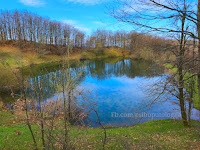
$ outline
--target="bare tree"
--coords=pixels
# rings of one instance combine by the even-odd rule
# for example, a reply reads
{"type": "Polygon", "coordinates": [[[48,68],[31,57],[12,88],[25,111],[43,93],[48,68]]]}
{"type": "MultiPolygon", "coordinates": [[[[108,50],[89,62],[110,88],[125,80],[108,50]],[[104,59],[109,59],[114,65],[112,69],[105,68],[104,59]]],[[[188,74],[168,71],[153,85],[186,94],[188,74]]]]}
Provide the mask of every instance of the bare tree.
{"type": "MultiPolygon", "coordinates": [[[[186,43],[186,36],[189,36],[191,38],[195,38],[199,40],[198,36],[193,30],[184,24],[196,24],[198,29],[199,22],[198,19],[198,13],[194,11],[194,7],[195,7],[194,3],[185,0],[182,2],[174,0],[161,1],[155,0],[151,0],[145,1],[147,0],[126,1],[116,0],[116,7],[112,9],[111,14],[113,16],[119,21],[125,22],[139,27],[144,28],[149,31],[160,32],[164,33],[173,34],[179,33],[179,49],[177,54],[176,52],[177,63],[176,65],[178,69],[178,81],[179,97],[182,116],[184,125],[186,126],[188,125],[186,111],[185,113],[183,92],[184,84],[184,66],[186,63],[184,59],[185,55],[186,43]],[[177,22],[178,28],[173,25],[177,22]],[[173,23],[171,24],[166,24],[166,21],[173,23]]],[[[192,61],[197,61],[197,59],[192,59],[192,61]]],[[[198,82],[198,88],[200,89],[199,84],[198,82]]],[[[191,67],[194,68],[194,66],[191,67]]],[[[200,92],[199,95],[200,98],[200,92]]]]}

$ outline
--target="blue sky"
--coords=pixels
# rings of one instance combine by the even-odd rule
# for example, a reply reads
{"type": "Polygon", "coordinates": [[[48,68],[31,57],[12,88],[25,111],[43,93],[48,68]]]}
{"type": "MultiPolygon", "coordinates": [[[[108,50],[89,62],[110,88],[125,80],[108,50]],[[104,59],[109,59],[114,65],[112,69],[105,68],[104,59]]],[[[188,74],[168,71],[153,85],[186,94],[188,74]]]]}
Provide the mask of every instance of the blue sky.
{"type": "Polygon", "coordinates": [[[88,34],[92,33],[94,31],[99,28],[101,28],[109,30],[130,30],[133,28],[132,27],[122,23],[117,22],[115,19],[108,15],[108,11],[106,7],[109,6],[109,0],[1,0],[1,5],[0,9],[7,10],[16,10],[14,9],[23,10],[27,10],[36,13],[41,16],[48,17],[52,20],[55,20],[64,22],[70,24],[74,26],[80,30],[88,34]]]}
{"type": "MultiPolygon", "coordinates": [[[[89,35],[94,31],[97,29],[103,29],[116,31],[117,30],[125,30],[127,31],[134,30],[142,32],[146,32],[145,29],[137,28],[132,26],[125,23],[120,23],[117,21],[112,17],[108,15],[108,11],[107,7],[110,7],[113,0],[1,0],[0,5],[0,9],[7,10],[27,10],[35,13],[41,16],[48,17],[52,20],[55,20],[67,23],[68,24],[72,25],[81,31],[85,32],[88,36],[89,35]]],[[[196,4],[198,0],[187,0],[187,2],[191,3],[191,2],[196,4]]],[[[165,26],[166,22],[160,22],[155,24],[155,26],[164,24],[165,26]]],[[[164,0],[160,0],[164,2],[166,1],[164,0]]],[[[196,7],[193,8],[196,9],[196,7]]],[[[126,7],[125,8],[128,10],[126,7]]]]}

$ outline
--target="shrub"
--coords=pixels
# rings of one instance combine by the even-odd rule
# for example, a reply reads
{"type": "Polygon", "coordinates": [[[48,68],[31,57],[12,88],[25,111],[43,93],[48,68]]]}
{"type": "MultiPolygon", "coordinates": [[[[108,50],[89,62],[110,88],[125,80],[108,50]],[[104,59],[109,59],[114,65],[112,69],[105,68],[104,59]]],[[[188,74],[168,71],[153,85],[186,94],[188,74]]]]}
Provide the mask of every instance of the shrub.
{"type": "Polygon", "coordinates": [[[123,55],[121,50],[112,48],[113,49],[105,49],[104,52],[105,55],[110,58],[123,56],[123,55]]]}
{"type": "Polygon", "coordinates": [[[96,57],[95,53],[91,52],[85,52],[81,53],[81,59],[91,59],[96,58],[96,57]]]}

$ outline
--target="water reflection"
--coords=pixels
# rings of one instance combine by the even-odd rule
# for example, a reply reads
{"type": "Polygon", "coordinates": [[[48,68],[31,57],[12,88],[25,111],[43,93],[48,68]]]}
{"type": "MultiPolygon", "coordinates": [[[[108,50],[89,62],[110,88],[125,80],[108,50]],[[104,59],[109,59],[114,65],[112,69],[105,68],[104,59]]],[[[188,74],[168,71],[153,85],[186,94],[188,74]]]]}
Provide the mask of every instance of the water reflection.
{"type": "MultiPolygon", "coordinates": [[[[83,88],[91,91],[92,96],[95,97],[96,102],[98,106],[98,112],[101,120],[104,125],[121,126],[128,126],[133,125],[154,119],[164,119],[176,117],[176,118],[180,116],[179,111],[174,111],[179,109],[178,105],[174,105],[169,101],[163,103],[153,105],[150,110],[145,109],[139,110],[139,109],[148,99],[142,89],[141,85],[149,84],[149,82],[153,82],[158,78],[164,73],[164,68],[161,67],[150,61],[127,59],[129,60],[119,60],[115,61],[109,60],[99,60],[75,62],[71,63],[70,72],[72,78],[81,72],[82,72],[81,76],[76,84],[76,88],[83,88]]],[[[47,67],[41,66],[41,68],[32,68],[31,71],[26,71],[27,78],[30,78],[29,82],[29,86],[27,90],[29,98],[33,99],[37,99],[38,95],[34,93],[34,87],[40,88],[43,87],[42,94],[42,101],[47,101],[56,100],[62,98],[61,89],[59,83],[63,77],[62,65],[57,63],[54,67],[53,64],[49,68],[47,67]]],[[[89,116],[89,120],[95,120],[97,119],[95,114],[91,112],[89,116]]],[[[91,125],[96,126],[96,123],[91,125]]]]}

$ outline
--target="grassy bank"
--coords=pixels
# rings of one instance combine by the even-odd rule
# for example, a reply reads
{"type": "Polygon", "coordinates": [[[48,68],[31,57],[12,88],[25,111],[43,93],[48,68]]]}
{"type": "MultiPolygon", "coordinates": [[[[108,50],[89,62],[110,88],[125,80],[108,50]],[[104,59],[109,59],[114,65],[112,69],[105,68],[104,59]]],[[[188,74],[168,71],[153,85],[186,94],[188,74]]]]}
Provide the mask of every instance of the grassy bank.
{"type": "MultiPolygon", "coordinates": [[[[0,61],[4,64],[8,64],[12,67],[21,67],[21,65],[26,66],[36,64],[46,63],[51,62],[55,62],[60,61],[64,59],[67,59],[67,57],[62,54],[58,55],[50,53],[45,54],[41,54],[36,51],[32,50],[27,50],[29,48],[26,48],[26,50],[21,50],[18,47],[9,45],[3,45],[5,46],[0,46],[0,61]]],[[[79,52],[71,52],[69,59],[72,60],[88,59],[107,58],[127,57],[130,57],[130,51],[128,50],[123,50],[122,48],[116,47],[110,47],[108,48],[95,48],[87,50],[82,50],[82,53],[79,49],[79,52]]]]}
{"type": "MultiPolygon", "coordinates": [[[[63,56],[61,56],[53,54],[41,55],[37,53],[34,51],[23,51],[23,52],[19,50],[20,49],[15,47],[9,46],[2,46],[4,47],[0,47],[0,59],[3,64],[8,64],[12,67],[21,67],[21,65],[26,66],[36,64],[46,63],[51,62],[61,61],[63,58],[63,56]]],[[[70,60],[78,60],[81,58],[81,54],[73,54],[70,56],[70,60]]]]}
{"type": "MultiPolygon", "coordinates": [[[[59,56],[54,54],[42,55],[41,55],[34,51],[20,51],[20,49],[16,47],[10,46],[1,46],[0,49],[0,71],[1,69],[0,79],[4,79],[5,80],[1,80],[0,83],[1,87],[5,86],[12,87],[16,87],[17,82],[13,81],[17,79],[13,73],[18,71],[18,67],[19,68],[23,66],[30,66],[36,64],[40,64],[54,62],[58,62],[62,60],[63,58],[63,56],[59,56]]],[[[81,54],[72,54],[69,59],[72,60],[78,60],[81,58],[81,54]]]]}
{"type": "MultiPolygon", "coordinates": [[[[169,120],[164,120],[150,121],[146,123],[137,125],[132,127],[124,128],[111,128],[107,129],[107,140],[105,148],[108,149],[118,150],[127,149],[181,149],[179,150],[188,149],[200,149],[200,140],[198,136],[198,123],[194,121],[192,123],[192,127],[188,128],[183,127],[181,120],[175,120],[167,119],[169,120]]],[[[19,119],[8,111],[0,109],[0,148],[4,150],[12,149],[14,150],[33,149],[33,145],[31,137],[27,126],[23,122],[17,122],[19,119]]],[[[98,128],[87,128],[71,127],[69,135],[70,139],[73,144],[75,149],[89,149],[93,150],[98,149],[102,149],[103,130],[98,128]]],[[[41,141],[38,141],[41,135],[36,125],[32,125],[39,147],[41,146],[41,141]]]]}
{"type": "MultiPolygon", "coordinates": [[[[62,61],[63,59],[66,60],[69,58],[65,55],[48,54],[42,55],[32,50],[25,50],[21,51],[19,48],[9,45],[4,45],[6,46],[0,46],[0,71],[1,69],[0,79],[4,79],[5,80],[0,80],[0,89],[3,87],[17,87],[16,76],[14,73],[17,73],[19,68],[32,66],[37,64],[37,65],[41,64],[42,65],[48,64],[48,66],[52,62],[59,64],[58,62],[62,61]]],[[[75,60],[79,61],[81,59],[88,59],[109,58],[117,58],[115,59],[121,58],[128,57],[130,53],[129,51],[123,51],[123,49],[117,48],[105,48],[100,51],[99,49],[97,50],[95,49],[87,51],[75,53],[75,52],[70,55],[69,60],[75,60]]]]}
{"type": "MultiPolygon", "coordinates": [[[[59,55],[52,53],[47,53],[41,54],[34,50],[34,44],[27,43],[30,44],[23,49],[19,49],[17,45],[13,45],[12,43],[10,44],[5,44],[0,46],[0,71],[1,69],[0,78],[0,100],[8,101],[12,101],[12,98],[7,96],[11,89],[15,90],[15,91],[19,89],[19,85],[18,81],[21,76],[19,73],[19,69],[22,68],[25,75],[30,75],[33,71],[34,73],[35,74],[41,74],[45,70],[54,71],[55,66],[62,66],[61,62],[63,59],[66,60],[69,58],[65,55],[59,55]],[[35,67],[30,67],[30,66],[34,66],[35,67]]],[[[115,58],[116,61],[122,59],[126,57],[129,57],[130,51],[124,50],[120,48],[116,47],[112,47],[108,48],[95,48],[88,50],[81,51],[80,49],[71,53],[70,58],[69,56],[70,63],[75,61],[79,62],[79,60],[84,59],[105,59],[109,62],[113,61],[113,59],[109,61],[109,58],[115,58]]]]}

